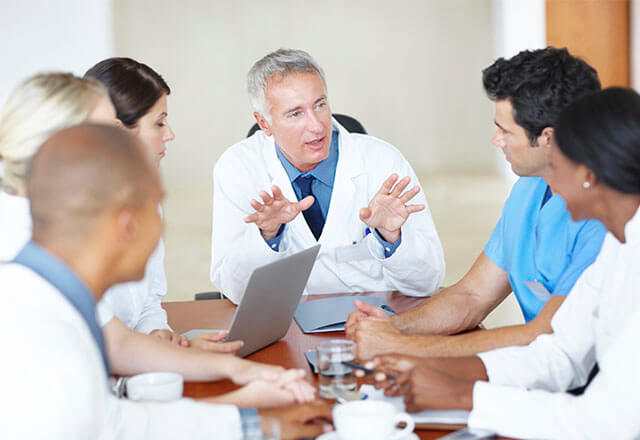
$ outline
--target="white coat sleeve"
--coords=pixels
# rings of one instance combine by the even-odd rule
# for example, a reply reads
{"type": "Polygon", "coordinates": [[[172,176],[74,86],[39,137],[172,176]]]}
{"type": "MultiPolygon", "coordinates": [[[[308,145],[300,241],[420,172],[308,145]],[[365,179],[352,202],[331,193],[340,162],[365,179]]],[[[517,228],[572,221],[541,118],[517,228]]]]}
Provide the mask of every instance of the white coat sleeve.
{"type": "Polygon", "coordinates": [[[146,276],[148,279],[147,291],[141,304],[142,308],[138,321],[135,326],[134,330],[147,334],[156,329],[166,329],[171,330],[168,321],[167,315],[161,304],[167,292],[167,283],[164,265],[164,258],[165,250],[162,238],[148,263],[146,276]]]}
{"type": "Polygon", "coordinates": [[[566,439],[571,438],[592,439],[615,438],[637,438],[640,434],[640,419],[637,414],[640,407],[640,377],[637,373],[640,368],[640,351],[637,344],[637,338],[640,333],[640,311],[636,311],[614,343],[604,355],[600,364],[600,371],[581,396],[573,396],[563,392],[536,391],[479,382],[474,386],[473,401],[474,407],[469,420],[470,427],[490,429],[502,435],[524,438],[566,439]]]}
{"type": "Polygon", "coordinates": [[[214,185],[212,247],[211,281],[234,303],[239,303],[241,299],[253,269],[259,266],[275,261],[288,254],[286,235],[280,243],[279,251],[274,251],[269,247],[255,224],[245,224],[244,219],[254,212],[249,203],[251,197],[259,197],[246,183],[248,179],[241,176],[234,175],[234,170],[243,170],[241,166],[231,163],[228,155],[223,155],[214,168],[213,180],[214,185]]]}
{"type": "MultiPolygon", "coordinates": [[[[385,259],[383,246],[373,234],[368,234],[366,238],[369,249],[374,258],[382,263],[384,279],[390,284],[393,290],[397,290],[406,295],[413,296],[428,296],[438,288],[444,279],[445,271],[445,265],[443,249],[430,212],[423,188],[408,204],[424,204],[425,210],[410,215],[401,229],[402,241],[393,254],[385,259]]],[[[379,175],[380,183],[377,187],[371,188],[370,200],[380,187],[383,181],[393,172],[397,173],[400,178],[408,175],[411,179],[408,190],[420,182],[409,164],[395,148],[396,158],[388,175],[379,175]]],[[[380,163],[388,163],[389,157],[369,157],[367,161],[380,161],[380,163]]]]}
{"type": "Polygon", "coordinates": [[[479,354],[485,366],[491,384],[523,387],[531,389],[541,389],[554,392],[562,392],[584,384],[595,362],[593,312],[599,293],[590,286],[589,277],[599,268],[594,264],[585,271],[552,319],[551,324],[554,333],[539,335],[529,346],[506,347],[479,354]]]}
{"type": "Polygon", "coordinates": [[[236,407],[227,405],[216,405],[195,402],[189,399],[181,399],[175,402],[165,403],[148,403],[132,402],[109,395],[107,404],[103,439],[135,440],[154,439],[160,440],[185,439],[203,440],[220,439],[232,439],[241,438],[241,426],[239,413],[236,407]]]}

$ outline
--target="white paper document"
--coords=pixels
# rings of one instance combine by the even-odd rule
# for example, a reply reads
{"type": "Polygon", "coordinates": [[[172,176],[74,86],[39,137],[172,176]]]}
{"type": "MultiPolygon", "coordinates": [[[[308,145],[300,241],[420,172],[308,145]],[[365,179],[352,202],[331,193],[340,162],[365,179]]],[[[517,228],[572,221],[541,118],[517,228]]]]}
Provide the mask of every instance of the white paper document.
{"type": "MultiPolygon", "coordinates": [[[[470,412],[465,410],[427,410],[425,411],[411,414],[416,424],[461,424],[466,425],[470,412]]],[[[366,393],[369,400],[383,400],[392,404],[400,411],[404,413],[405,409],[403,397],[393,397],[385,396],[383,390],[379,390],[372,386],[366,384],[361,386],[360,391],[366,393]]]]}

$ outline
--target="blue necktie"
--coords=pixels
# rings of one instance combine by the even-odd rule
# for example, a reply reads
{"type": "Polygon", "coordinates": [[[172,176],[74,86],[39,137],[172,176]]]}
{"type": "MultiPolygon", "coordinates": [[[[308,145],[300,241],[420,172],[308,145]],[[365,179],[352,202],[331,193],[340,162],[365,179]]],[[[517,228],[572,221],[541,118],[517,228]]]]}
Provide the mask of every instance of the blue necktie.
{"type": "Polygon", "coordinates": [[[312,191],[312,183],[315,179],[315,177],[311,175],[304,176],[300,175],[296,180],[301,192],[300,200],[310,195],[314,196],[314,202],[312,206],[306,210],[302,211],[303,215],[315,238],[318,240],[322,232],[325,221],[317,198],[312,191]]]}

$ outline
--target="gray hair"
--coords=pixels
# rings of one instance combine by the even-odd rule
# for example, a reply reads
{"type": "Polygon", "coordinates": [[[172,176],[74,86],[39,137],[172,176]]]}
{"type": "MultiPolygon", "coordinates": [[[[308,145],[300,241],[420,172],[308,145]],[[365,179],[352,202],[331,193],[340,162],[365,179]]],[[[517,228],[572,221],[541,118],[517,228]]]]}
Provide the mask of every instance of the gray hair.
{"type": "Polygon", "coordinates": [[[303,73],[308,72],[318,74],[322,80],[326,89],[326,81],[324,72],[317,62],[306,52],[301,50],[285,49],[280,49],[276,51],[268,54],[264,57],[256,62],[247,74],[246,85],[249,98],[252,107],[254,111],[260,114],[271,124],[271,119],[269,113],[270,109],[266,100],[266,91],[267,81],[278,74],[280,81],[287,75],[293,73],[303,73]]]}

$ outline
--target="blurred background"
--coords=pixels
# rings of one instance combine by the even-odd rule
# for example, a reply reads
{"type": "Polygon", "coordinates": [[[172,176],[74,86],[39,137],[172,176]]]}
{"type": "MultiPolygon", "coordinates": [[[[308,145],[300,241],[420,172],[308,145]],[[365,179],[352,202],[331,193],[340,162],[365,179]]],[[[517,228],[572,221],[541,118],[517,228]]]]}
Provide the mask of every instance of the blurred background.
{"type": "MultiPolygon", "coordinates": [[[[164,207],[166,227],[166,268],[169,286],[168,300],[190,300],[195,292],[216,289],[209,280],[212,198],[212,168],[222,151],[245,136],[253,120],[244,87],[245,74],[256,60],[279,47],[306,49],[326,71],[331,110],[356,117],[372,135],[392,143],[403,152],[419,176],[444,247],[447,266],[445,285],[454,283],[468,270],[488,239],[515,178],[499,151],[489,143],[493,132],[493,106],[482,90],[481,71],[497,58],[548,45],[565,46],[598,68],[604,85],[640,85],[638,37],[634,30],[640,23],[640,9],[634,0],[335,0],[312,1],[286,0],[257,1],[153,0],[24,0],[18,1],[0,0],[0,102],[24,78],[39,71],[64,70],[81,75],[98,61],[111,56],[127,56],[147,64],[161,74],[173,90],[168,100],[169,120],[177,136],[161,166],[168,195],[164,207]]],[[[485,321],[489,327],[523,321],[513,297],[485,321]]]]}

